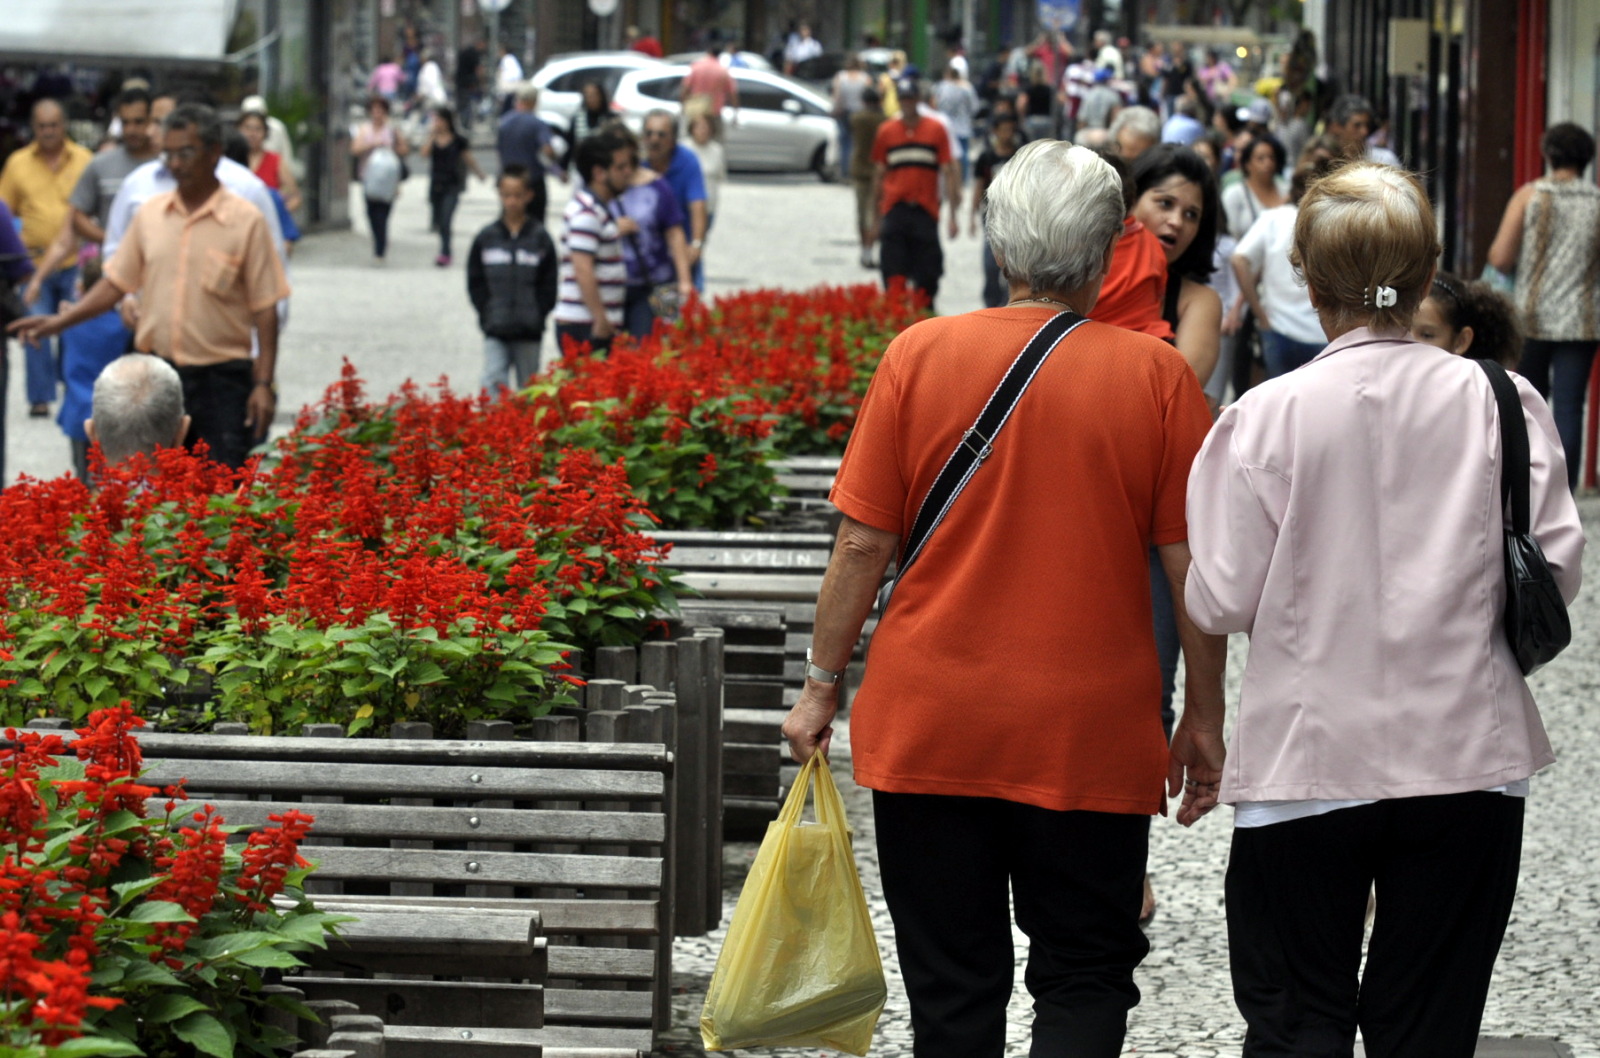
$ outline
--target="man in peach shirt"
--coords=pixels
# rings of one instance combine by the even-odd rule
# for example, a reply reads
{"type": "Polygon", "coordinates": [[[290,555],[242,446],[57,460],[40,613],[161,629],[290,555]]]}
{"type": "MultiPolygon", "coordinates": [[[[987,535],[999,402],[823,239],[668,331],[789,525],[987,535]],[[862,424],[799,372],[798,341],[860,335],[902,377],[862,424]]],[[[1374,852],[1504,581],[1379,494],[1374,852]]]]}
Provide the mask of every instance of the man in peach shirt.
{"type": "Polygon", "coordinates": [[[186,443],[206,442],[213,458],[232,467],[243,466],[251,447],[264,438],[276,407],[274,381],[278,333],[276,303],[290,292],[261,211],[220,184],[214,172],[222,150],[222,125],[211,108],[188,104],[175,109],[163,125],[163,159],[177,181],[177,190],[155,195],[140,208],[101,279],[74,308],[56,315],[19,320],[10,329],[33,342],[109,310],[125,294],[139,291],[143,305],[134,345],[172,363],[182,376],[186,409],[193,421],[186,443]],[[251,358],[252,328],[258,337],[260,355],[251,358]]]}

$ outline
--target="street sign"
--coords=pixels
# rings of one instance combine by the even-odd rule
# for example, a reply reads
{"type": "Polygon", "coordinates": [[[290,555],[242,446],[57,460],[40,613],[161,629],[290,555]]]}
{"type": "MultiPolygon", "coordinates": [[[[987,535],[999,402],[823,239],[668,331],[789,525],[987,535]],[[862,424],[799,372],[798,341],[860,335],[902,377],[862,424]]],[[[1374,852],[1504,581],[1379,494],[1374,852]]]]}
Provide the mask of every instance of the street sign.
{"type": "Polygon", "coordinates": [[[1038,20],[1042,28],[1053,31],[1070,32],[1075,28],[1080,16],[1081,0],[1038,0],[1038,20]]]}

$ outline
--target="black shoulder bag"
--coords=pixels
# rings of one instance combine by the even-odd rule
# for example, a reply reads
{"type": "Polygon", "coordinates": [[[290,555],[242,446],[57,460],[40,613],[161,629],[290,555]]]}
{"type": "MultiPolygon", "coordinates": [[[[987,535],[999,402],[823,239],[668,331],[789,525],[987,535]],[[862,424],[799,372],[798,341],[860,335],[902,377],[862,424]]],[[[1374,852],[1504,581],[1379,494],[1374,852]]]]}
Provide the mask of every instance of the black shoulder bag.
{"type": "Polygon", "coordinates": [[[921,554],[928,540],[941,523],[961,492],[990,453],[999,434],[1044,362],[1065,337],[1087,320],[1068,309],[1059,313],[1046,322],[1017,356],[971,427],[967,429],[922,501],[909,533],[904,540],[894,578],[880,591],[878,605],[880,613],[886,609],[895,588],[921,554]]]}
{"type": "Polygon", "coordinates": [[[1542,550],[1531,531],[1530,496],[1530,450],[1525,419],[1517,389],[1505,370],[1493,360],[1478,360],[1489,379],[1497,403],[1501,443],[1502,506],[1509,505],[1511,519],[1504,529],[1504,561],[1507,593],[1504,614],[1504,630],[1522,673],[1528,676],[1558,655],[1571,641],[1571,628],[1566,606],[1542,550]]]}

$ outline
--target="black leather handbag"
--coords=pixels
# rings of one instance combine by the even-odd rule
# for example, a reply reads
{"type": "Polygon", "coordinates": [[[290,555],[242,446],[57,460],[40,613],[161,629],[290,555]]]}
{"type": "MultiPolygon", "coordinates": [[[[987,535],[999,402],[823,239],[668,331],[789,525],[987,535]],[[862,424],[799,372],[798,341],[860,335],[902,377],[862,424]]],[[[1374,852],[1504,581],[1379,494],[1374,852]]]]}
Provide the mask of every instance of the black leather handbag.
{"type": "Polygon", "coordinates": [[[1523,675],[1529,675],[1557,656],[1571,642],[1571,627],[1566,606],[1538,542],[1531,533],[1530,498],[1530,452],[1526,424],[1515,385],[1500,364],[1490,360],[1478,360],[1489,380],[1497,403],[1501,440],[1501,477],[1503,506],[1509,506],[1510,518],[1504,529],[1504,560],[1507,594],[1503,620],[1505,633],[1523,675]]]}

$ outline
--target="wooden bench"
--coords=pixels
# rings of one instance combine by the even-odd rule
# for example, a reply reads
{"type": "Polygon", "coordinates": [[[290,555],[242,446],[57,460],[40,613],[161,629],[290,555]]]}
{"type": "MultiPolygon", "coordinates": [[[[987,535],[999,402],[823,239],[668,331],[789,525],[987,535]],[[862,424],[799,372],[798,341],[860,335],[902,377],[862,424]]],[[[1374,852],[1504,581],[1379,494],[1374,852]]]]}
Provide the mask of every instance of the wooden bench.
{"type": "MultiPolygon", "coordinates": [[[[184,781],[193,798],[214,801],[230,823],[261,824],[272,814],[298,806],[316,817],[303,854],[319,864],[313,878],[324,891],[334,882],[345,891],[315,894],[317,905],[358,915],[349,944],[335,944],[293,982],[312,997],[343,999],[382,1019],[391,1046],[450,1037],[454,1053],[537,1047],[596,1047],[648,1053],[656,1027],[667,1025],[672,919],[670,900],[670,759],[665,746],[573,742],[451,741],[145,734],[140,738],[151,783],[184,781]],[[378,974],[424,974],[435,980],[387,980],[378,974]],[[505,896],[468,896],[469,888],[505,892],[505,896]],[[605,806],[550,810],[549,803],[605,806]]],[[[621,717],[596,711],[586,721],[601,728],[621,717]]]]}
{"type": "Polygon", "coordinates": [[[832,533],[838,528],[840,514],[829,498],[840,463],[839,457],[821,456],[794,456],[773,461],[777,483],[786,489],[779,511],[773,519],[773,527],[791,530],[811,530],[832,533]]]}
{"type": "MultiPolygon", "coordinates": [[[[680,600],[681,622],[688,629],[720,627],[726,634],[726,662],[723,796],[728,827],[742,836],[756,836],[776,815],[786,789],[780,723],[803,687],[805,654],[812,641],[817,599],[835,539],[831,533],[787,533],[664,531],[654,534],[659,541],[673,544],[667,563],[701,597],[680,600]]],[[[859,668],[846,681],[859,680],[859,668]]]]}

